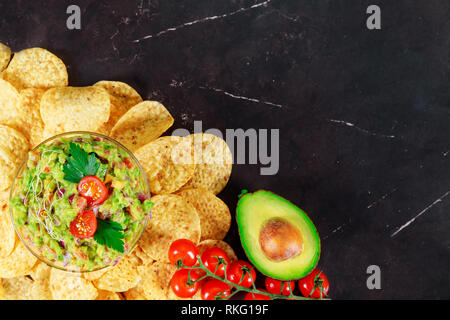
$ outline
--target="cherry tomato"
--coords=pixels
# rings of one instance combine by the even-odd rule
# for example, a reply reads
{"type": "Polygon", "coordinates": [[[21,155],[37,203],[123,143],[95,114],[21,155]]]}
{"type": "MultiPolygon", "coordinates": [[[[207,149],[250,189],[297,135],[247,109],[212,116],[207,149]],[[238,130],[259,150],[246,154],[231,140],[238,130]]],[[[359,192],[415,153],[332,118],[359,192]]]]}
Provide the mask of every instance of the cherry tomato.
{"type": "MultiPolygon", "coordinates": [[[[271,297],[267,295],[255,293],[254,293],[249,292],[245,295],[244,300],[271,300],[271,297]]],[[[260,291],[267,292],[267,291],[263,289],[259,289],[260,291]]]]}
{"type": "Polygon", "coordinates": [[[284,295],[290,295],[290,293],[294,290],[295,286],[295,281],[284,282],[279,280],[268,277],[266,277],[265,280],[265,286],[268,292],[273,294],[284,295]],[[283,283],[283,289],[281,292],[281,287],[283,283]]]}
{"type": "Polygon", "coordinates": [[[222,277],[225,273],[225,269],[230,265],[230,260],[228,256],[225,251],[217,247],[213,247],[206,250],[201,257],[202,262],[208,269],[210,271],[218,276],[222,277]],[[219,259],[223,260],[226,265],[222,263],[218,268],[219,259]]]}
{"type": "Polygon", "coordinates": [[[299,288],[303,296],[307,297],[318,298],[322,298],[327,296],[329,289],[329,282],[326,276],[322,271],[316,269],[310,274],[304,278],[299,280],[299,288]]]}
{"type": "Polygon", "coordinates": [[[69,229],[71,233],[74,237],[81,238],[83,239],[92,237],[95,233],[97,228],[97,220],[95,214],[92,210],[86,210],[79,213],[77,217],[70,223],[70,227],[69,229]]]}
{"type": "Polygon", "coordinates": [[[227,280],[244,287],[252,287],[252,280],[255,281],[256,277],[256,273],[253,266],[247,262],[242,260],[239,260],[232,263],[227,270],[227,280]],[[247,270],[244,277],[243,278],[244,270],[247,270]]]}
{"type": "Polygon", "coordinates": [[[221,299],[223,299],[229,296],[231,292],[231,289],[229,285],[217,279],[213,279],[206,281],[203,285],[201,290],[201,294],[202,300],[215,300],[216,296],[220,298],[221,299]]]}
{"type": "Polygon", "coordinates": [[[178,297],[183,298],[189,298],[195,295],[199,289],[200,285],[198,281],[200,277],[195,270],[183,269],[179,269],[181,270],[176,271],[171,280],[170,283],[172,290],[178,297]],[[193,284],[188,284],[189,278],[192,282],[197,281],[193,284]]]}
{"type": "Polygon", "coordinates": [[[87,199],[89,205],[92,206],[98,205],[102,203],[107,199],[108,193],[107,189],[105,185],[98,177],[91,175],[92,176],[87,176],[80,180],[77,187],[78,192],[85,198],[87,199]]]}
{"type": "Polygon", "coordinates": [[[190,267],[195,265],[197,261],[198,250],[195,244],[191,241],[187,239],[180,239],[173,241],[169,249],[169,260],[172,264],[176,264],[178,260],[182,260],[183,264],[190,267]]]}

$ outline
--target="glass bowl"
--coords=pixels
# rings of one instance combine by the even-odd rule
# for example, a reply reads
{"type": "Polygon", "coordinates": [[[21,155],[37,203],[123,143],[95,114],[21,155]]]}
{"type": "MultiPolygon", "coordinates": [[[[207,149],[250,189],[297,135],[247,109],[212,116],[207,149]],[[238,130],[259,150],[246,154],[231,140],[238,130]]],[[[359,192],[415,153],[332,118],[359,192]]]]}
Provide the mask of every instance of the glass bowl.
{"type": "MultiPolygon", "coordinates": [[[[43,145],[49,146],[58,144],[61,139],[70,139],[77,142],[84,137],[93,138],[93,141],[105,141],[111,144],[116,148],[122,151],[122,154],[128,155],[131,162],[139,171],[139,175],[137,180],[141,189],[139,193],[139,201],[145,201],[142,199],[150,199],[150,190],[147,178],[145,172],[140,164],[133,154],[123,145],[111,138],[101,134],[83,131],[76,131],[60,134],[52,137],[42,142],[28,153],[26,158],[20,166],[14,178],[10,193],[10,214],[16,232],[23,244],[28,248],[30,252],[40,260],[50,266],[68,272],[76,272],[80,273],[97,271],[117,264],[119,260],[129,254],[133,250],[143,233],[151,213],[144,213],[143,218],[135,221],[137,226],[125,243],[125,249],[123,254],[119,253],[119,257],[113,261],[106,262],[102,265],[89,269],[68,262],[65,256],[69,254],[68,249],[63,260],[57,259],[50,259],[44,256],[42,251],[44,246],[38,247],[31,239],[29,230],[24,226],[19,226],[16,221],[13,206],[13,199],[18,200],[18,194],[22,199],[22,203],[27,207],[27,223],[33,213],[32,208],[25,203],[28,202],[26,195],[20,195],[19,187],[25,171],[28,167],[28,161],[31,154],[39,152],[39,148],[43,145]]],[[[46,235],[51,236],[46,225],[46,217],[43,221],[39,219],[38,226],[41,230],[45,230],[46,235]]],[[[63,240],[51,237],[65,250],[65,245],[63,240]]],[[[59,196],[59,184],[54,194],[59,196]]],[[[78,240],[78,244],[81,240],[72,236],[74,240],[78,240]]],[[[37,211],[42,212],[39,206],[37,211]]],[[[42,154],[38,155],[40,161],[42,154]]],[[[43,249],[48,250],[49,245],[43,249]]],[[[46,190],[42,186],[40,190],[46,190]]],[[[111,250],[106,247],[106,251],[111,250]]],[[[44,208],[46,203],[44,199],[44,208]]],[[[49,183],[54,181],[57,183],[55,179],[49,183]]],[[[49,210],[53,213],[52,209],[49,210]]]]}

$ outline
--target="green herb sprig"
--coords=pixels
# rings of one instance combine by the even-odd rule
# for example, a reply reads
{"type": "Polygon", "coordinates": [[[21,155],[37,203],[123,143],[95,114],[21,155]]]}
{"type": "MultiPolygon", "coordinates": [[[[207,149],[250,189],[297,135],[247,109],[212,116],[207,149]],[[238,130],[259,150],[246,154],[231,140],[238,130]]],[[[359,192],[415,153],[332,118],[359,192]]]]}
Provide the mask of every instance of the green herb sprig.
{"type": "Polygon", "coordinates": [[[124,237],[123,230],[122,226],[118,223],[113,221],[107,220],[97,219],[97,229],[94,235],[94,240],[98,243],[106,246],[121,253],[125,252],[124,251],[124,240],[123,242],[124,237]]]}
{"type": "Polygon", "coordinates": [[[82,179],[86,176],[92,175],[96,174],[99,167],[100,167],[100,163],[94,154],[89,154],[85,151],[78,145],[74,143],[70,142],[69,147],[69,151],[71,155],[67,160],[67,163],[63,165],[63,171],[65,175],[64,179],[70,182],[78,183],[82,179]]]}

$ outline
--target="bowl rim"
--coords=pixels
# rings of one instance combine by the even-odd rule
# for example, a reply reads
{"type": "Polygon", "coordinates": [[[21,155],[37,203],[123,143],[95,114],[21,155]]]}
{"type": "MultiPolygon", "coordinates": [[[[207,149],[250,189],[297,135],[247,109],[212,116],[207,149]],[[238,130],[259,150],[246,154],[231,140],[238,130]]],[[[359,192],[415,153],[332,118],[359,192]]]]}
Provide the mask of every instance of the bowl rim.
{"type": "Polygon", "coordinates": [[[134,242],[130,247],[126,254],[122,256],[113,263],[102,267],[91,270],[78,270],[70,269],[59,266],[41,255],[38,255],[27,243],[22,237],[15,224],[11,202],[15,188],[17,178],[28,161],[29,153],[36,150],[45,144],[55,140],[60,137],[82,135],[87,135],[99,137],[108,140],[128,153],[138,166],[140,172],[143,177],[148,196],[151,197],[150,186],[145,171],[140,163],[133,153],[126,147],[123,144],[112,138],[103,134],[89,131],[70,131],[55,135],[44,140],[28,151],[26,156],[21,163],[18,168],[11,183],[11,186],[9,194],[9,211],[11,222],[17,235],[24,246],[40,261],[45,263],[49,266],[66,272],[82,274],[98,271],[113,267],[130,254],[134,250],[142,236],[146,228],[151,215],[151,210],[145,217],[142,229],[134,242]]]}

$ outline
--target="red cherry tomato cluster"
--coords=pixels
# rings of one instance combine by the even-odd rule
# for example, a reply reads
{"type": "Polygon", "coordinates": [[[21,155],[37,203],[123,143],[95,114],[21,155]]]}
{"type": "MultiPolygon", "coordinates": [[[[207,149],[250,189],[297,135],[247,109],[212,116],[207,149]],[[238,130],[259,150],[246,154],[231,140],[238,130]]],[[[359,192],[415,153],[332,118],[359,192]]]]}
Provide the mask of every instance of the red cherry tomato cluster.
{"type": "MultiPolygon", "coordinates": [[[[188,298],[193,297],[199,290],[203,300],[225,299],[230,296],[233,287],[227,283],[215,278],[208,278],[202,277],[199,269],[188,269],[197,265],[198,248],[192,241],[185,239],[178,239],[172,243],[169,249],[169,260],[173,265],[188,267],[186,268],[180,268],[173,276],[170,283],[171,288],[176,295],[181,298],[188,298]]],[[[238,286],[249,288],[254,285],[256,278],[256,272],[254,267],[248,262],[241,260],[235,261],[231,263],[230,259],[225,251],[217,247],[213,247],[206,250],[200,257],[202,264],[212,273],[216,276],[224,278],[226,274],[226,280],[238,286]]],[[[327,296],[329,288],[329,284],[328,280],[323,272],[316,269],[308,276],[298,281],[298,287],[303,296],[310,298],[323,298],[327,296]]],[[[258,290],[270,294],[283,295],[287,298],[291,295],[296,287],[295,281],[282,281],[268,277],[265,277],[265,289],[258,290]]],[[[244,300],[271,300],[270,295],[249,292],[245,295],[244,300]]]]}

